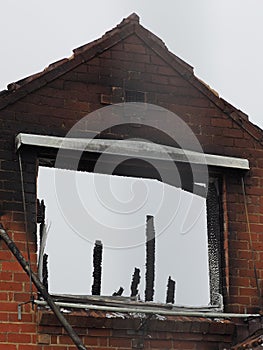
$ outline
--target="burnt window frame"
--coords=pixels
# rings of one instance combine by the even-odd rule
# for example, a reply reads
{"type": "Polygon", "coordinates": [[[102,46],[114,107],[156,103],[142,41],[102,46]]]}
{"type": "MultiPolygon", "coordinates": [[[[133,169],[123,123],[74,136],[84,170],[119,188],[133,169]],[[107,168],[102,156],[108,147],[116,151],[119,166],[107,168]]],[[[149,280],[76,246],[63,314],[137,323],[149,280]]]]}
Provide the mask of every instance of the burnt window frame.
{"type": "MultiPolygon", "coordinates": [[[[209,270],[210,282],[210,306],[217,308],[223,309],[223,299],[228,295],[225,291],[228,277],[226,271],[226,254],[224,250],[224,243],[226,239],[226,230],[224,226],[224,222],[228,212],[223,211],[223,198],[225,194],[225,188],[227,181],[228,169],[214,166],[209,166],[209,183],[214,185],[214,200],[216,196],[215,218],[211,219],[215,221],[219,228],[216,232],[209,231],[207,224],[208,244],[209,270]],[[212,268],[209,250],[209,244],[213,248],[217,261],[212,268]]],[[[27,218],[30,223],[29,230],[35,235],[34,239],[36,244],[36,231],[38,213],[36,209],[37,197],[36,187],[38,167],[41,166],[54,167],[57,152],[57,148],[29,144],[27,145],[22,142],[17,145],[17,150],[21,152],[22,164],[25,174],[25,178],[28,178],[35,188],[35,192],[25,189],[26,200],[27,204],[27,218]],[[29,174],[27,169],[33,169],[29,174]]],[[[236,166],[239,176],[241,172],[250,168],[243,168],[236,166]]],[[[96,162],[96,157],[89,157],[88,155],[88,161],[96,162]]],[[[230,176],[233,176],[233,169],[230,169],[230,176]]],[[[67,161],[64,168],[69,169],[67,161]]],[[[84,156],[83,162],[86,163],[87,161],[84,156]]],[[[207,199],[207,210],[209,203],[209,199],[207,199]]],[[[145,178],[152,178],[146,175],[145,178]]],[[[91,171],[87,167],[86,171],[91,171]]]]}
{"type": "Polygon", "coordinates": [[[209,266],[209,271],[210,301],[211,305],[219,305],[223,306],[223,292],[225,276],[223,274],[225,264],[224,243],[224,215],[228,214],[223,212],[223,185],[224,177],[220,172],[216,174],[210,174],[206,201],[207,223],[208,252],[209,266]]]}

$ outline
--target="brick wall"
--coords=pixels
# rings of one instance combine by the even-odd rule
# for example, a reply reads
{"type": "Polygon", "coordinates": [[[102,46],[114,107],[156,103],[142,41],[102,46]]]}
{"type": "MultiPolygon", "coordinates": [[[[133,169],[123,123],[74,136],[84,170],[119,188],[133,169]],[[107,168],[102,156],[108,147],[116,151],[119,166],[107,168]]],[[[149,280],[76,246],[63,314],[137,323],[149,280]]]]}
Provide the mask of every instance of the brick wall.
{"type": "MultiPolygon", "coordinates": [[[[116,349],[138,349],[142,348],[149,349],[185,349],[206,350],[218,349],[218,343],[220,343],[222,348],[229,346],[235,326],[230,320],[219,320],[215,321],[206,318],[184,317],[152,317],[140,318],[140,315],[128,316],[121,314],[116,314],[110,318],[106,313],[100,312],[86,312],[85,320],[83,322],[83,315],[77,312],[73,312],[67,316],[70,323],[75,326],[85,345],[88,347],[103,349],[111,348],[116,349]],[[101,327],[101,321],[105,326],[101,327]]],[[[64,332],[52,314],[40,311],[39,316],[39,335],[38,342],[47,350],[49,345],[55,347],[59,345],[68,344],[68,340],[64,332]]]]}
{"type": "MultiPolygon", "coordinates": [[[[105,37],[110,49],[100,48],[100,54],[93,53],[99,49],[93,46],[76,50],[74,59],[50,68],[43,74],[17,83],[21,86],[0,96],[1,145],[0,152],[0,176],[1,222],[26,258],[27,250],[18,156],[15,152],[14,141],[16,135],[20,132],[62,136],[79,120],[89,113],[102,107],[107,103],[121,102],[125,89],[142,91],[146,93],[146,102],[162,106],[177,114],[189,125],[200,142],[205,152],[249,159],[251,169],[245,176],[250,233],[246,216],[242,188],[240,172],[227,171],[223,174],[224,239],[225,254],[222,274],[224,278],[224,299],[227,312],[257,312],[261,306],[255,279],[254,266],[257,270],[260,289],[262,288],[263,268],[262,258],[263,254],[263,212],[262,185],[263,165],[262,132],[248,121],[247,117],[219,98],[203,84],[193,76],[190,68],[180,64],[158,41],[149,38],[148,32],[137,24],[128,24],[105,37]],[[117,34],[123,40],[110,44],[117,34]],[[79,63],[69,69],[64,69],[74,61],[79,63]],[[255,253],[253,259],[250,235],[255,253]],[[147,41],[153,40],[151,47],[147,41]]],[[[22,306],[22,321],[17,320],[17,305],[30,300],[30,281],[3,242],[0,242],[0,279],[1,283],[0,302],[0,349],[15,350],[48,349],[69,349],[68,340],[60,328],[53,336],[53,329],[37,332],[37,312],[28,304],[22,306]]],[[[28,241],[33,269],[36,270],[36,243],[35,239],[36,205],[36,186],[37,166],[36,155],[30,151],[22,153],[22,158],[28,216],[28,241]]],[[[220,343],[229,342],[230,336],[225,338],[221,335],[212,342],[199,334],[196,339],[191,338],[188,332],[179,337],[166,332],[160,333],[156,330],[152,339],[146,341],[145,348],[194,349],[217,349],[220,343]]],[[[84,339],[86,343],[94,348],[104,349],[108,348],[121,349],[132,347],[132,338],[125,332],[109,329],[99,329],[95,331],[85,330],[84,339]]],[[[168,144],[169,140],[162,135],[144,129],[120,128],[107,136],[121,138],[137,136],[168,144]]],[[[100,127],[100,120],[89,125],[89,136],[95,136],[100,127]]],[[[112,119],[112,123],[120,124],[124,121],[112,119]]],[[[165,127],[173,132],[174,124],[165,127]]]]}

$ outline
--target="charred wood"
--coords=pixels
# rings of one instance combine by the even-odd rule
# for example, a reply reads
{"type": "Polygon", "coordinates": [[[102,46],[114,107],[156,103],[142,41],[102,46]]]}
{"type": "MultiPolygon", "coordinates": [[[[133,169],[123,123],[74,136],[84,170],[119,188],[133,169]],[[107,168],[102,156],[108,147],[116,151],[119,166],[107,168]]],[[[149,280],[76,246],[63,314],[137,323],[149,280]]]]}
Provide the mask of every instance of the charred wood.
{"type": "Polygon", "coordinates": [[[139,292],[138,287],[138,286],[140,282],[140,270],[139,268],[135,268],[134,271],[133,278],[132,276],[131,291],[131,297],[135,297],[138,293],[139,292]]]}
{"type": "Polygon", "coordinates": [[[118,291],[113,293],[113,296],[121,296],[123,294],[124,288],[122,287],[120,287],[118,291]]]}
{"type": "Polygon", "coordinates": [[[93,252],[93,280],[92,291],[92,295],[100,295],[101,291],[101,284],[102,264],[102,252],[103,246],[101,241],[97,240],[95,243],[94,249],[93,252]]]}
{"type": "Polygon", "coordinates": [[[146,274],[145,276],[146,280],[145,297],[145,301],[153,301],[154,291],[155,268],[155,239],[154,220],[153,216],[147,216],[146,233],[146,274]]]}
{"type": "Polygon", "coordinates": [[[171,277],[170,275],[168,279],[167,290],[166,303],[170,303],[174,304],[175,300],[175,281],[171,279],[171,277]]]}

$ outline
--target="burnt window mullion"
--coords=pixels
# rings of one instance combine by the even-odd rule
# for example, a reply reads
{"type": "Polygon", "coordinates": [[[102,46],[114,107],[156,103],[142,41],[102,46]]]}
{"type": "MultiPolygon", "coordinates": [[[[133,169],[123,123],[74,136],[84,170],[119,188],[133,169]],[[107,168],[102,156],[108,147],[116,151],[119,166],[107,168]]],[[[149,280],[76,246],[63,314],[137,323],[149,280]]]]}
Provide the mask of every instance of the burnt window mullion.
{"type": "Polygon", "coordinates": [[[221,258],[222,251],[221,246],[221,228],[220,197],[218,184],[218,180],[215,179],[209,182],[207,197],[207,223],[208,245],[209,272],[210,286],[210,301],[212,305],[216,305],[220,304],[220,296],[222,293],[221,258]]]}

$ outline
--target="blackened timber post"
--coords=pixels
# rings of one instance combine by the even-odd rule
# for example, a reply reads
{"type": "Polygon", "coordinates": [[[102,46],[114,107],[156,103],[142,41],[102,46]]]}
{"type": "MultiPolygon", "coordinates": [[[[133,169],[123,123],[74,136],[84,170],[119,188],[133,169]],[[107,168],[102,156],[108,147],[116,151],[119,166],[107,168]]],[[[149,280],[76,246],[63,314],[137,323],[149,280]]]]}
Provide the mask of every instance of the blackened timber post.
{"type": "Polygon", "coordinates": [[[174,304],[175,300],[175,281],[171,279],[171,277],[170,275],[168,279],[167,290],[166,303],[170,303],[174,304]]]}
{"type": "Polygon", "coordinates": [[[45,253],[43,256],[43,265],[42,270],[43,268],[42,275],[43,280],[42,282],[48,292],[49,288],[48,281],[48,255],[45,253]]]}
{"type": "Polygon", "coordinates": [[[155,239],[154,220],[153,216],[148,215],[146,221],[146,272],[145,276],[146,280],[145,287],[146,285],[145,292],[145,301],[153,301],[154,291],[155,268],[155,239]]]}
{"type": "Polygon", "coordinates": [[[46,206],[45,208],[44,200],[41,200],[41,203],[38,199],[37,202],[37,223],[40,223],[40,244],[41,244],[43,236],[44,227],[45,223],[45,212],[46,206]]]}
{"type": "Polygon", "coordinates": [[[131,288],[131,297],[135,297],[138,293],[138,286],[140,282],[140,270],[139,268],[135,268],[134,271],[134,273],[132,277],[131,288]]]}
{"type": "Polygon", "coordinates": [[[46,254],[44,254],[47,237],[48,230],[45,221],[45,213],[46,207],[43,199],[41,201],[37,200],[37,223],[40,223],[39,234],[39,249],[38,270],[38,275],[40,279],[48,291],[48,267],[47,260],[48,258],[46,254]]]}
{"type": "Polygon", "coordinates": [[[96,240],[93,252],[93,280],[92,291],[92,295],[100,295],[101,291],[101,284],[102,264],[102,252],[103,246],[101,241],[97,240],[96,240]]]}

